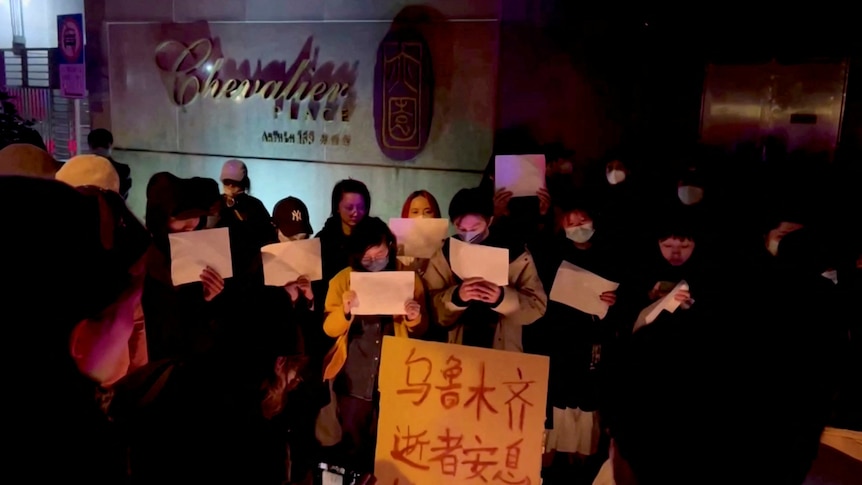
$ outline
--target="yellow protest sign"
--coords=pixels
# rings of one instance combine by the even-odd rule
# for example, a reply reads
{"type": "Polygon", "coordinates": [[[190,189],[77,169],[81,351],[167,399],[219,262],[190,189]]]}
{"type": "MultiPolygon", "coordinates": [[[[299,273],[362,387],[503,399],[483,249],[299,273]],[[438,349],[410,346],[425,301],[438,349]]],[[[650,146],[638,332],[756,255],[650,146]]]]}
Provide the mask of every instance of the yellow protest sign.
{"type": "Polygon", "coordinates": [[[494,484],[505,485],[539,485],[549,363],[547,357],[464,346],[385,337],[383,346],[379,380],[380,396],[380,414],[378,424],[375,475],[380,485],[494,484]]]}

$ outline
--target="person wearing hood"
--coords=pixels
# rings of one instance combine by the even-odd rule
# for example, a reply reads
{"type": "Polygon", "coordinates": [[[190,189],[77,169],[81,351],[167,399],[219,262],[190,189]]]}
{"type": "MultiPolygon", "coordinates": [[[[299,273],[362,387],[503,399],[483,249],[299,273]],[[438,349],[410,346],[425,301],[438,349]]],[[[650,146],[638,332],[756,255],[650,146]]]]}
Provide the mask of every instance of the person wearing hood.
{"type": "Polygon", "coordinates": [[[146,224],[153,236],[153,244],[148,254],[147,275],[142,301],[150,359],[181,358],[204,352],[214,345],[216,335],[213,329],[217,318],[222,313],[221,298],[225,285],[224,279],[211,268],[206,268],[201,275],[201,282],[176,287],[172,284],[169,234],[192,231],[204,228],[207,216],[213,214],[219,200],[218,187],[214,180],[201,178],[181,179],[167,172],[154,174],[147,187],[146,224]]]}
{"type": "Polygon", "coordinates": [[[112,209],[123,209],[104,200],[99,192],[83,192],[59,182],[31,177],[0,176],[0,190],[19,205],[4,218],[6,231],[0,240],[1,268],[8,283],[3,293],[5,336],[10,344],[3,354],[4,383],[21,398],[8,399],[6,413],[19,425],[8,427],[6,434],[16,445],[6,453],[6,476],[27,476],[32,481],[47,483],[67,481],[104,485],[125,483],[125,452],[117,440],[116,431],[97,402],[98,382],[84,374],[70,351],[70,341],[76,328],[85,323],[112,329],[131,329],[132,311],[140,294],[143,273],[138,270],[147,239],[142,227],[143,245],[135,237],[127,238],[125,228],[137,221],[132,217],[119,224],[112,209]],[[59,209],[65,214],[46,225],[46,217],[59,209]],[[57,253],[58,247],[71,257],[45,257],[57,253]]]}
{"type": "Polygon", "coordinates": [[[237,284],[242,283],[252,289],[261,287],[263,280],[263,274],[260,248],[277,240],[269,212],[260,200],[250,195],[251,183],[246,164],[239,160],[233,159],[225,162],[222,168],[220,179],[223,185],[223,193],[218,210],[219,220],[216,226],[230,228],[231,249],[234,273],[237,284]]]}

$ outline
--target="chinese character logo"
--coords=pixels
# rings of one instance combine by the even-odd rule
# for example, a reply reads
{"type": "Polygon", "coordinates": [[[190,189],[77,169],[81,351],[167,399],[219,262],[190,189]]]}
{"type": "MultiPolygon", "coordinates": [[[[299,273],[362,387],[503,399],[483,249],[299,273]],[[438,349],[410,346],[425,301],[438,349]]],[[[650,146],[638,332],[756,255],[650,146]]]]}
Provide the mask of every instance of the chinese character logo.
{"type": "Polygon", "coordinates": [[[432,63],[428,44],[419,32],[411,29],[401,28],[389,33],[380,44],[375,75],[375,126],[378,144],[382,152],[392,160],[405,161],[416,158],[427,144],[432,117],[434,80],[432,63]]]}

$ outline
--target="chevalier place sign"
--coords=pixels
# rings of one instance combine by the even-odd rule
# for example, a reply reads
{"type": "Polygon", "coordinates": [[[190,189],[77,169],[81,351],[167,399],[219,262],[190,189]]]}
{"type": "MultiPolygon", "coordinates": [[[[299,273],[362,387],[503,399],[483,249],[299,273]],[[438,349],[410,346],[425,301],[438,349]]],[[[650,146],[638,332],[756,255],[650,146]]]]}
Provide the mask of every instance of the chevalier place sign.
{"type": "MultiPolygon", "coordinates": [[[[155,64],[161,74],[170,103],[183,109],[204,102],[247,104],[247,100],[261,100],[272,103],[270,119],[290,121],[298,130],[285,130],[283,125],[262,130],[257,142],[346,147],[351,145],[351,134],[348,129],[358,103],[373,104],[373,120],[357,120],[373,124],[378,148],[390,160],[402,162],[416,158],[428,142],[432,118],[434,81],[430,50],[422,35],[413,30],[392,29],[379,44],[374,73],[373,95],[359,99],[355,87],[343,69],[332,69],[332,62],[318,66],[316,50],[313,57],[305,48],[290,66],[276,70],[262,69],[259,64],[254,74],[247,74],[251,69],[226,68],[230,63],[220,54],[213,39],[202,38],[187,44],[176,40],[161,41],[155,49],[155,64]],[[325,130],[315,129],[322,123],[330,127],[325,130]]],[[[310,37],[305,46],[310,46],[310,37]]]]}

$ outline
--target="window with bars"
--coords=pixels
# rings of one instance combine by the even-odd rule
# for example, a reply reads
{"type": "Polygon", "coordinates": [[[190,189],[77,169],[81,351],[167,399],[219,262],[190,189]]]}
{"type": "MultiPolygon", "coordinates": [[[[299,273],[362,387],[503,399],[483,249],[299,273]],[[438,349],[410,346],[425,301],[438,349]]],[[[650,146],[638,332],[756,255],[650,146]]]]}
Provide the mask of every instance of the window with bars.
{"type": "MultiPolygon", "coordinates": [[[[52,154],[59,160],[65,160],[86,149],[86,147],[77,147],[74,122],[74,104],[71,99],[63,98],[60,94],[55,57],[56,49],[26,49],[15,52],[9,48],[0,51],[3,56],[6,90],[15,98],[13,102],[23,118],[35,121],[34,127],[41,135],[52,154]]],[[[85,139],[90,129],[89,103],[86,98],[81,100],[81,140],[85,139]]]]}

